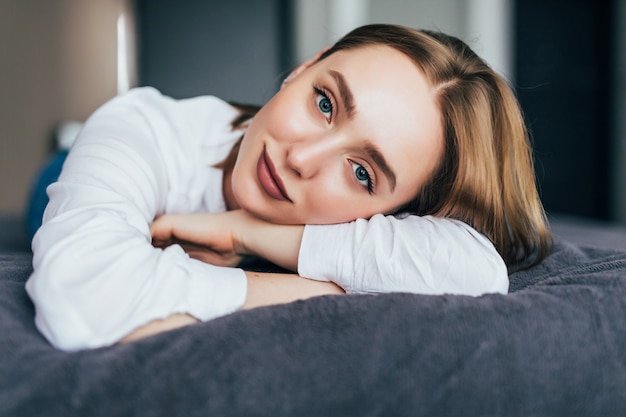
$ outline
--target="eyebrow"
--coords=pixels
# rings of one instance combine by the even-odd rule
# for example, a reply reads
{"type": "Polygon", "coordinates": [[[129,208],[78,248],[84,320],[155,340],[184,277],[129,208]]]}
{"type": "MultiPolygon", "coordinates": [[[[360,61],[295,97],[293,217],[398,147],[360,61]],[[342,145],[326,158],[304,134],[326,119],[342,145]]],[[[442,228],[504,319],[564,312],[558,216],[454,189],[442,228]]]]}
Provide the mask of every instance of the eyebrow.
{"type": "Polygon", "coordinates": [[[345,111],[350,119],[353,115],[355,110],[355,106],[353,96],[344,76],[340,72],[333,70],[329,70],[329,74],[333,77],[336,82],[345,111]]]}
{"type": "Polygon", "coordinates": [[[364,148],[366,152],[387,178],[390,184],[391,190],[393,192],[396,186],[396,176],[393,170],[391,169],[384,156],[376,146],[368,141],[364,148]]]}

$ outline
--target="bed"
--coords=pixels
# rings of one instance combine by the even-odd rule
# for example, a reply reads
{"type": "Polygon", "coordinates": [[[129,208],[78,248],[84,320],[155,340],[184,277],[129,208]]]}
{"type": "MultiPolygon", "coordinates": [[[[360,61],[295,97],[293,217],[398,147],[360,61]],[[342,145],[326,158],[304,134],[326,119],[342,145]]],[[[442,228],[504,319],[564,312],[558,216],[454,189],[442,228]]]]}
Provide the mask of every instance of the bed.
{"type": "Polygon", "coordinates": [[[476,298],[460,296],[425,296],[405,294],[330,296],[241,312],[129,344],[71,353],[55,350],[39,334],[33,324],[33,307],[23,288],[31,269],[31,253],[15,219],[0,218],[3,232],[0,247],[0,416],[333,416],[623,416],[626,412],[626,228],[568,217],[553,218],[552,225],[557,237],[553,253],[538,267],[512,274],[510,295],[487,295],[476,298]]]}

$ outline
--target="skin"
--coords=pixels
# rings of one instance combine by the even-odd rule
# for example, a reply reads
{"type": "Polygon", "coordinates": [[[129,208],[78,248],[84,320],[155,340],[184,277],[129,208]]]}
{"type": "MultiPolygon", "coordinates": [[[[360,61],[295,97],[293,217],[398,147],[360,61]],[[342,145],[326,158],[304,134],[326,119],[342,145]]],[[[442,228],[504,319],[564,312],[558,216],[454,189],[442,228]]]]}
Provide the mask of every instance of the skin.
{"type": "MultiPolygon", "coordinates": [[[[316,57],[295,69],[279,91],[254,117],[244,137],[235,166],[225,168],[223,190],[229,212],[222,213],[162,216],[154,222],[151,229],[155,246],[166,246],[173,243],[181,244],[192,257],[217,265],[234,266],[246,255],[258,255],[293,271],[297,269],[298,253],[305,224],[329,224],[346,222],[380,213],[390,213],[410,201],[435,170],[443,154],[443,136],[439,113],[434,103],[431,89],[422,74],[408,57],[390,47],[375,45],[335,53],[320,62],[316,57]]],[[[305,279],[293,274],[246,273],[248,281],[247,297],[242,309],[289,302],[320,295],[344,293],[335,283],[305,279]]],[[[127,342],[197,322],[195,318],[185,314],[177,314],[165,319],[151,322],[139,328],[120,341],[127,342]]]]}
{"type": "Polygon", "coordinates": [[[254,117],[244,137],[232,176],[232,181],[225,184],[225,195],[235,197],[226,202],[230,208],[242,208],[260,218],[275,224],[327,224],[347,222],[359,218],[368,218],[377,213],[390,213],[411,200],[437,167],[443,152],[443,136],[439,112],[434,102],[431,89],[425,78],[409,58],[390,47],[374,45],[336,53],[317,63],[308,62],[296,69],[286,84],[254,117]],[[263,153],[273,168],[273,175],[282,185],[287,199],[278,198],[264,187],[257,168],[263,153]],[[347,101],[339,88],[343,84],[353,98],[347,101]],[[375,148],[386,162],[382,165],[372,154],[375,148]],[[394,175],[387,175],[383,168],[385,164],[394,175]]]}

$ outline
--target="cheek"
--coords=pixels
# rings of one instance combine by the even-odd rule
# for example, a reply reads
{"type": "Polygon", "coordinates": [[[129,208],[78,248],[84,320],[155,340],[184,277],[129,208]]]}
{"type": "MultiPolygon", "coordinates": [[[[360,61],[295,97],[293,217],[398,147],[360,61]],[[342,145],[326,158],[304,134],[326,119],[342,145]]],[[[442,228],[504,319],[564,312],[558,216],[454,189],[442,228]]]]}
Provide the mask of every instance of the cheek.
{"type": "Polygon", "coordinates": [[[250,209],[255,196],[255,189],[253,185],[253,177],[247,172],[243,171],[243,169],[235,167],[231,179],[231,193],[239,207],[248,210],[250,209]]]}
{"type": "Polygon", "coordinates": [[[300,209],[303,215],[317,223],[326,224],[350,222],[358,218],[367,218],[376,213],[380,212],[380,208],[376,207],[376,203],[369,195],[365,196],[360,195],[342,185],[330,182],[317,186],[315,192],[307,193],[307,197],[300,209]]]}
{"type": "Polygon", "coordinates": [[[306,100],[303,98],[304,94],[294,89],[293,91],[286,91],[278,93],[265,107],[264,117],[262,121],[264,131],[275,140],[279,141],[292,140],[306,134],[310,129],[311,119],[309,115],[306,100]]]}

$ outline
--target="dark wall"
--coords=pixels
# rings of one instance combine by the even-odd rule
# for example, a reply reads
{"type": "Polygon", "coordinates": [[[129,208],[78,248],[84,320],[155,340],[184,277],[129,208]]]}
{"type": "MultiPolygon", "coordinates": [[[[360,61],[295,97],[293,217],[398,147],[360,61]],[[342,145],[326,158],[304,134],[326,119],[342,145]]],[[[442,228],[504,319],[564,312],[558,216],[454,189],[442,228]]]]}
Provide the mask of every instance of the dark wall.
{"type": "Polygon", "coordinates": [[[548,212],[608,218],[610,203],[610,96],[611,6],[609,1],[557,0],[517,0],[516,5],[516,89],[534,140],[537,172],[543,201],[548,212]]]}
{"type": "Polygon", "coordinates": [[[290,42],[291,2],[283,0],[241,0],[219,1],[195,0],[135,0],[138,27],[139,61],[139,84],[154,86],[166,94],[178,98],[207,94],[215,95],[227,100],[260,104],[270,98],[277,86],[277,82],[290,65],[291,47],[290,42]]]}

